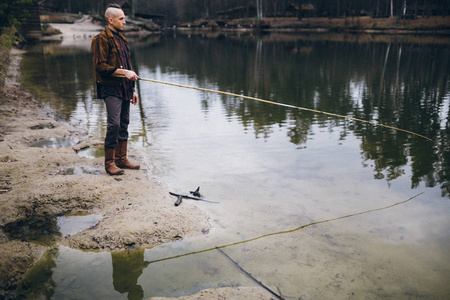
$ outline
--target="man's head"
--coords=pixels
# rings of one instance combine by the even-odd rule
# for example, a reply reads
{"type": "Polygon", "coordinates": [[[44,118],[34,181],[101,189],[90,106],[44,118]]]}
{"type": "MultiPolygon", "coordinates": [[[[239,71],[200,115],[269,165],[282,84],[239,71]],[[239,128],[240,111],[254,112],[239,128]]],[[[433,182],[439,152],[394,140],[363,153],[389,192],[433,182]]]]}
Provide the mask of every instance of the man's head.
{"type": "Polygon", "coordinates": [[[112,30],[116,31],[117,32],[123,31],[125,23],[125,16],[123,11],[119,5],[115,4],[110,4],[106,10],[105,13],[105,17],[108,23],[108,27],[112,30]]]}

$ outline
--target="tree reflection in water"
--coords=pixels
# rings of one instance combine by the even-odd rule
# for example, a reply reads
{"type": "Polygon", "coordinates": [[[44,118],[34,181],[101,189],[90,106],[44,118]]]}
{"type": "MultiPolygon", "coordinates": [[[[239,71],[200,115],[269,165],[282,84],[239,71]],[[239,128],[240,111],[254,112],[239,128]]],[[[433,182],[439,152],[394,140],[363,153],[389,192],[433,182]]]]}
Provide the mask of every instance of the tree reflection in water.
{"type": "MultiPolygon", "coordinates": [[[[449,53],[450,41],[447,36],[427,36],[312,33],[308,34],[275,34],[260,36],[228,36],[219,34],[208,39],[204,36],[165,35],[132,42],[133,56],[137,70],[161,70],[165,72],[175,72],[195,78],[199,87],[210,88],[353,117],[404,129],[421,134],[433,140],[429,142],[405,133],[356,122],[291,110],[229,97],[221,97],[226,114],[239,120],[245,130],[253,130],[256,137],[271,138],[273,125],[289,126],[287,136],[290,142],[301,148],[306,144],[313,125],[318,124],[331,131],[339,131],[342,140],[351,135],[356,135],[361,141],[363,164],[369,166],[367,161],[374,160],[374,179],[392,180],[404,174],[408,162],[412,162],[411,186],[415,189],[421,182],[430,187],[440,185],[444,198],[450,194],[450,178],[449,131],[450,125],[448,84],[450,65],[449,53]]],[[[101,121],[102,105],[91,98],[95,93],[93,76],[89,49],[71,49],[65,52],[46,44],[42,49],[26,54],[23,66],[23,85],[44,102],[56,109],[62,118],[79,122],[89,128],[91,134],[102,136],[102,126],[95,125],[101,121]],[[42,69],[47,72],[35,72],[42,69]]],[[[143,107],[139,105],[142,126],[140,135],[149,140],[151,126],[146,119],[143,107]]],[[[201,101],[207,114],[208,101],[201,101]]]]}

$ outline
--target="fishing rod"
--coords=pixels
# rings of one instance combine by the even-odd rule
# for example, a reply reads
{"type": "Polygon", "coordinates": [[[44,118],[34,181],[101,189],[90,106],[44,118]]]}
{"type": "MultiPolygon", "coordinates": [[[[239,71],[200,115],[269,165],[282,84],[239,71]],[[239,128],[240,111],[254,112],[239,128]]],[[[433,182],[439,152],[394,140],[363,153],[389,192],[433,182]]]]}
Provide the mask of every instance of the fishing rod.
{"type": "MultiPolygon", "coordinates": [[[[227,92],[197,87],[184,85],[173,83],[150,79],[138,77],[138,80],[161,84],[184,88],[202,91],[225,95],[256,101],[268,104],[275,105],[299,110],[312,112],[316,113],[335,117],[342,118],[358,122],[366,123],[372,125],[386,128],[404,132],[410,134],[423,138],[429,141],[432,141],[432,139],[420,134],[407,130],[387,125],[381,123],[377,123],[365,120],[347,116],[326,112],[309,108],[306,108],[272,101],[243,95],[227,92]]],[[[117,77],[124,77],[126,76],[120,75],[114,75],[117,77]]]]}

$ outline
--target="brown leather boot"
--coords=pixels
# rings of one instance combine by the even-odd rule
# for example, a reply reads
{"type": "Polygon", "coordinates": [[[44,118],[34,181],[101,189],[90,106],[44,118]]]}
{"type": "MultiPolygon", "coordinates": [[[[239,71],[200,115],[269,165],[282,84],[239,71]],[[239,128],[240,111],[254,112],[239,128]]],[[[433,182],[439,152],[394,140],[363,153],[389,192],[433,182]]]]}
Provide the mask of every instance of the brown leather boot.
{"type": "Polygon", "coordinates": [[[105,169],[108,174],[113,175],[120,175],[124,174],[124,170],[121,169],[117,167],[114,161],[115,151],[115,149],[107,148],[105,148],[105,169]]]}
{"type": "Polygon", "coordinates": [[[116,148],[116,156],[115,161],[116,165],[120,168],[131,169],[140,169],[140,165],[134,164],[131,163],[127,158],[127,143],[126,141],[124,142],[119,142],[116,148]]]}

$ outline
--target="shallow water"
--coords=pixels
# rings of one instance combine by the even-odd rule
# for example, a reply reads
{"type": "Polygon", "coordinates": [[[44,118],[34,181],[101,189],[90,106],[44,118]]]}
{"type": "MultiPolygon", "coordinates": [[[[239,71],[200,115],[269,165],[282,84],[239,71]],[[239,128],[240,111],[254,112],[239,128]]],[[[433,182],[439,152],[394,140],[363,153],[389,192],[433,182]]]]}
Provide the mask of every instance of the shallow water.
{"type": "Polygon", "coordinates": [[[34,242],[43,245],[50,246],[54,246],[59,239],[68,235],[73,235],[86,229],[96,225],[100,221],[102,217],[95,214],[83,214],[77,213],[73,215],[53,216],[35,216],[30,218],[18,220],[17,222],[7,224],[4,229],[9,238],[23,241],[34,242]]]}
{"type": "Polygon", "coordinates": [[[75,138],[51,138],[49,139],[41,140],[31,144],[30,147],[47,148],[59,148],[68,147],[76,145],[79,141],[75,138]]]}
{"type": "Polygon", "coordinates": [[[86,229],[95,226],[102,218],[102,216],[94,214],[88,214],[86,215],[63,216],[57,217],[57,225],[62,236],[73,235],[86,229]]]}
{"type": "Polygon", "coordinates": [[[105,174],[105,172],[106,171],[97,169],[86,167],[71,167],[67,168],[61,168],[61,169],[50,172],[51,175],[75,175],[90,174],[97,175],[101,174],[105,174]]]}
{"type": "MultiPolygon", "coordinates": [[[[218,37],[167,35],[152,40],[131,42],[135,67],[140,77],[230,92],[362,119],[408,130],[429,137],[432,141],[396,130],[329,116],[226,96],[140,81],[137,88],[141,101],[131,111],[130,146],[142,154],[150,175],[165,182],[174,190],[189,191],[199,186],[206,199],[220,204],[188,200],[209,213],[213,227],[208,235],[167,244],[150,249],[119,253],[88,253],[63,247],[52,250],[26,281],[29,288],[20,293],[35,293],[57,299],[116,298],[140,299],[155,296],[180,296],[208,288],[257,284],[214,247],[219,247],[260,282],[289,299],[384,298],[408,299],[412,298],[441,299],[450,297],[450,271],[449,130],[449,43],[447,38],[423,39],[408,36],[394,37],[327,35],[279,35],[263,36],[222,36],[218,37]]],[[[51,44],[25,56],[23,81],[43,102],[56,110],[61,118],[88,128],[90,135],[100,138],[104,136],[106,115],[102,101],[94,99],[93,74],[89,68],[90,56],[87,48],[65,49],[51,44]],[[34,74],[37,64],[49,72],[57,66],[54,76],[42,79],[34,74]]]]}

